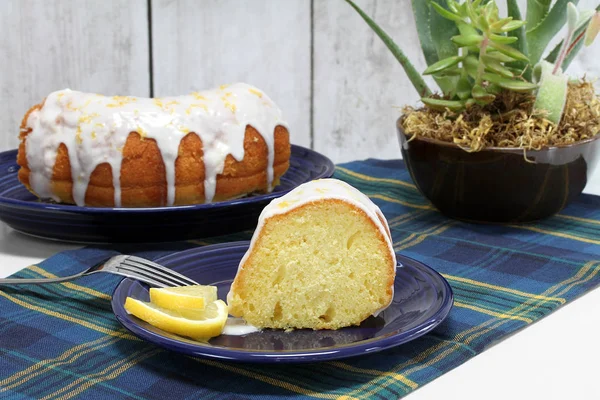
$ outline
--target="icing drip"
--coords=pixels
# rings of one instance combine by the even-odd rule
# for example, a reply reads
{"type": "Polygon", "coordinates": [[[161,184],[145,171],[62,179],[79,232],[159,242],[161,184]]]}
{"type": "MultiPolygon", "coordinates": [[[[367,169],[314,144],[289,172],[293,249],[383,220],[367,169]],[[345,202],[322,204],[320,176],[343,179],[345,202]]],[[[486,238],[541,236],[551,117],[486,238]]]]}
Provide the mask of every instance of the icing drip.
{"type": "MultiPolygon", "coordinates": [[[[375,224],[384,237],[389,250],[392,256],[394,265],[397,263],[389,228],[387,221],[385,217],[378,206],[374,203],[364,194],[357,189],[343,181],[329,178],[330,179],[319,179],[305,183],[297,187],[282,197],[274,199],[264,208],[259,217],[258,225],[254,232],[248,249],[240,262],[236,276],[240,269],[239,269],[246,261],[253,249],[266,220],[276,215],[286,213],[293,209],[312,202],[324,199],[336,199],[345,201],[363,210],[375,224]]],[[[386,306],[374,312],[375,317],[391,304],[391,300],[386,306]]],[[[231,290],[226,297],[229,303],[233,297],[234,293],[231,290]]],[[[392,293],[395,287],[392,284],[392,293]]]]}
{"type": "Polygon", "coordinates": [[[227,321],[224,327],[222,334],[225,335],[236,336],[240,336],[260,331],[259,329],[249,324],[241,318],[228,317],[227,321]]]}
{"type": "Polygon", "coordinates": [[[60,201],[51,189],[52,174],[60,143],[64,144],[68,150],[73,182],[73,197],[76,204],[83,207],[90,176],[99,164],[108,163],[112,171],[114,191],[114,203],[116,207],[121,206],[121,193],[120,176],[123,149],[130,132],[136,132],[143,138],[155,139],[165,165],[167,188],[167,205],[173,205],[175,200],[175,163],[178,156],[180,142],[188,133],[193,132],[199,136],[203,144],[205,175],[204,185],[206,202],[211,202],[215,194],[218,174],[223,172],[226,157],[230,154],[237,162],[244,159],[244,137],[247,124],[256,129],[265,141],[268,151],[267,175],[268,191],[272,191],[274,154],[274,129],[279,125],[287,128],[279,109],[264,93],[247,84],[238,83],[184,96],[153,99],[121,96],[110,97],[73,91],[67,89],[51,93],[46,99],[41,109],[31,112],[26,124],[31,131],[26,138],[26,153],[28,165],[31,171],[29,183],[38,196],[60,201]]]}

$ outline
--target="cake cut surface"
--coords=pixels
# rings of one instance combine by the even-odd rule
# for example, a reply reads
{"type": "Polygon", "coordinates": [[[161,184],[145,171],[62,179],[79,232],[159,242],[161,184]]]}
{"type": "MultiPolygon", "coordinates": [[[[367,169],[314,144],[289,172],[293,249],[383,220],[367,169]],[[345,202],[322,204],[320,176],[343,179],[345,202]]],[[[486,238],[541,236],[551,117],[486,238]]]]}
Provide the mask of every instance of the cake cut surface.
{"type": "Polygon", "coordinates": [[[396,262],[388,225],[379,208],[366,196],[348,184],[334,179],[321,179],[301,185],[283,197],[273,200],[263,211],[249,248],[242,260],[227,298],[230,314],[244,319],[255,327],[290,329],[298,328],[333,329],[359,324],[371,315],[376,315],[392,302],[396,262]]]}
{"type": "Polygon", "coordinates": [[[42,103],[31,108],[22,121],[18,157],[20,181],[38,197],[83,206],[147,207],[192,204],[232,199],[253,192],[270,192],[289,166],[290,149],[289,132],[280,110],[266,94],[251,85],[239,83],[177,97],[145,98],[126,96],[109,96],[66,90],[51,93],[42,103]]]}

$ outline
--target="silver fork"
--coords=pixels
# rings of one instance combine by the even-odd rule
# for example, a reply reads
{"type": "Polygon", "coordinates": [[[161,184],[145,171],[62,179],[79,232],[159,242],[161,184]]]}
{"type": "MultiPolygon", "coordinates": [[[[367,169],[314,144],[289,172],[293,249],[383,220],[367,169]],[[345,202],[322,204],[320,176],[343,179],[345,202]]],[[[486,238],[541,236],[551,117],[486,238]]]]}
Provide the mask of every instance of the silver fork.
{"type": "Polygon", "coordinates": [[[144,282],[152,286],[161,287],[166,287],[198,285],[198,283],[172,270],[153,262],[139,257],[126,255],[117,255],[82,272],[74,275],[64,277],[35,279],[15,278],[0,279],[0,284],[42,284],[63,282],[73,280],[81,277],[100,272],[112,273],[144,282]]]}

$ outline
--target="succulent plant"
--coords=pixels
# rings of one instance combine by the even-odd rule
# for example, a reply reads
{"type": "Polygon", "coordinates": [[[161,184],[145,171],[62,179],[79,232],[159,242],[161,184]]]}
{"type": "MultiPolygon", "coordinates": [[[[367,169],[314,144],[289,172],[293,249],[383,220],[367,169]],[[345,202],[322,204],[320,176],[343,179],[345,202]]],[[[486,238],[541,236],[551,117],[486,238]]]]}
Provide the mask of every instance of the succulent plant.
{"type": "Polygon", "coordinates": [[[506,0],[508,16],[501,18],[495,0],[423,0],[412,0],[412,6],[422,50],[428,67],[420,74],[392,38],[351,0],[345,0],[352,6],[383,41],[403,67],[425,105],[434,109],[447,109],[458,112],[477,104],[484,106],[493,102],[502,90],[517,92],[536,92],[535,111],[557,124],[560,120],[567,95],[567,78],[562,74],[585,42],[589,45],[600,29],[600,4],[595,11],[578,12],[575,6],[579,0],[556,0],[553,6],[551,0],[528,0],[526,27],[516,0],[506,0]],[[568,33],[565,39],[542,60],[543,55],[550,42],[561,29],[568,22],[568,33]],[[442,95],[434,95],[421,75],[432,75],[441,91],[442,95]]]}

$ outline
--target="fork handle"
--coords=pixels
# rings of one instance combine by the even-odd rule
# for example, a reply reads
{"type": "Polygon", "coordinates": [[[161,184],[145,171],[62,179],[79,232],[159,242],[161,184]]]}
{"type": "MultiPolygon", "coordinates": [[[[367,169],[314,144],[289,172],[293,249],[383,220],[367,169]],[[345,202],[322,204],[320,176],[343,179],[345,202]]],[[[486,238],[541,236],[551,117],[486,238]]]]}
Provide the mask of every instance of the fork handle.
{"type": "Polygon", "coordinates": [[[23,278],[12,278],[0,279],[0,285],[7,284],[11,285],[28,284],[37,284],[56,283],[68,281],[76,279],[84,275],[84,272],[79,274],[64,277],[52,278],[37,278],[33,279],[23,278]]]}

